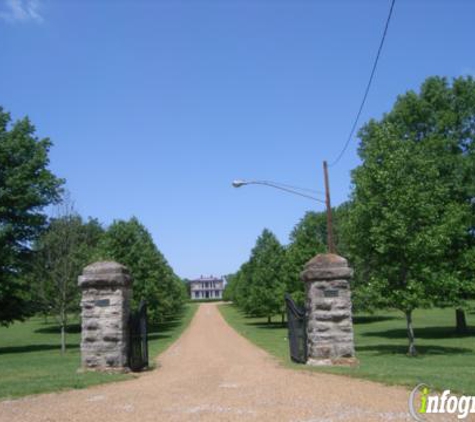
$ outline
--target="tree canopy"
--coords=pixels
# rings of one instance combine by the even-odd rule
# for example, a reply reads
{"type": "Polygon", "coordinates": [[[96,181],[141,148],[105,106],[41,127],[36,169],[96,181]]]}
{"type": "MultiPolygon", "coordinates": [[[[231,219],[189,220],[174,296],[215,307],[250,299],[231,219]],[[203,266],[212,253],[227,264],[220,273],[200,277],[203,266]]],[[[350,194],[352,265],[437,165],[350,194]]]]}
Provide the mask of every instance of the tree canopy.
{"type": "Polygon", "coordinates": [[[284,249],[272,232],[267,229],[264,229],[251,252],[250,260],[242,265],[239,271],[228,279],[228,283],[225,294],[225,298],[232,300],[247,313],[254,316],[267,316],[269,323],[273,315],[284,313],[284,296],[286,289],[283,267],[285,259],[285,253],[284,249]]]}
{"type": "Polygon", "coordinates": [[[31,244],[45,228],[47,219],[43,211],[45,207],[59,200],[63,180],[58,178],[48,169],[49,161],[48,153],[52,144],[48,138],[40,139],[35,136],[35,129],[27,117],[12,124],[10,115],[0,107],[0,324],[7,324],[26,315],[30,309],[27,300],[28,287],[24,279],[25,272],[31,262],[31,244]]]}

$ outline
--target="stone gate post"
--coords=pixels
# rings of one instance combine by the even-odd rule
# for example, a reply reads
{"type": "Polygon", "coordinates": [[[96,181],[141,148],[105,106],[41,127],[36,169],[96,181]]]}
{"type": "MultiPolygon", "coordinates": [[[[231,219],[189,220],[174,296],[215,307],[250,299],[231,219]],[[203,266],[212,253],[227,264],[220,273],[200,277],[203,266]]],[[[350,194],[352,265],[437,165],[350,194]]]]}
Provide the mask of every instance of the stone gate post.
{"type": "Polygon", "coordinates": [[[128,322],[130,311],[130,302],[132,294],[132,278],[127,268],[115,262],[104,261],[94,263],[84,268],[83,273],[78,279],[78,284],[82,291],[82,298],[81,302],[82,316],[81,362],[84,370],[125,370],[127,366],[127,360],[129,344],[128,327],[128,322]]]}
{"type": "Polygon", "coordinates": [[[351,305],[351,296],[349,284],[349,280],[354,272],[348,266],[346,259],[334,254],[318,254],[306,264],[301,276],[306,286],[307,343],[308,349],[308,359],[307,364],[316,365],[352,364],[356,363],[354,345],[351,305]]]}

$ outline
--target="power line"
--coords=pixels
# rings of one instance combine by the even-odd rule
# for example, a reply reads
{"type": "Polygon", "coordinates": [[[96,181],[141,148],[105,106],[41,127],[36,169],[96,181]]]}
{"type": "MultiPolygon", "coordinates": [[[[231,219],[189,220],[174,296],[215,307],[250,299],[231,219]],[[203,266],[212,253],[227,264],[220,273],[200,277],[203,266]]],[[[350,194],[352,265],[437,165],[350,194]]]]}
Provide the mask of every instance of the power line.
{"type": "Polygon", "coordinates": [[[354,122],[347,140],[343,148],[336,159],[328,166],[332,167],[335,166],[339,161],[342,157],[346,151],[348,147],[357,125],[365,103],[369,92],[370,88],[377,66],[379,59],[384,43],[389,26],[390,21],[395,3],[396,0],[392,0],[389,12],[382,37],[372,69],[368,83],[360,106],[358,111],[354,122]]]}

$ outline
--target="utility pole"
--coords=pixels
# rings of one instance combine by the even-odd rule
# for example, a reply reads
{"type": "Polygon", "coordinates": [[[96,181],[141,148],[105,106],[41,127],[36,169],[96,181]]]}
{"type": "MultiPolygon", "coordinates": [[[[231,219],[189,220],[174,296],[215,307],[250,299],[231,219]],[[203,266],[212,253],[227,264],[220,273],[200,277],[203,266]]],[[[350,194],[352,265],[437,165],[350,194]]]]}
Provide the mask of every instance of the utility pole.
{"type": "Polygon", "coordinates": [[[333,234],[332,215],[330,197],[330,191],[328,173],[328,168],[327,163],[325,160],[323,163],[324,172],[325,188],[325,199],[327,211],[327,235],[328,253],[336,253],[333,238],[333,234]]]}

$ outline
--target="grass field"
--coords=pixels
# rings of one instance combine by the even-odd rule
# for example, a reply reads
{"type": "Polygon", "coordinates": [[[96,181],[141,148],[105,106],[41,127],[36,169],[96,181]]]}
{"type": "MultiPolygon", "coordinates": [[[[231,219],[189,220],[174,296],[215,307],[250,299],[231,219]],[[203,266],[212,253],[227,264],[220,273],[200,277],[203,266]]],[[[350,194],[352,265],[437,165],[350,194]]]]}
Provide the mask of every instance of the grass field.
{"type": "MultiPolygon", "coordinates": [[[[361,314],[354,317],[355,340],[357,355],[361,365],[354,368],[313,368],[292,363],[289,358],[287,330],[280,322],[268,325],[265,318],[248,318],[232,305],[222,305],[219,309],[229,324],[255,344],[275,356],[285,364],[297,369],[327,372],[368,379],[389,384],[397,384],[414,387],[421,382],[428,384],[439,390],[448,389],[460,393],[475,395],[475,329],[466,335],[457,335],[454,330],[455,310],[447,309],[419,310],[414,313],[416,344],[419,354],[416,358],[406,357],[407,341],[404,316],[397,312],[387,312],[374,315],[361,314]]],[[[475,311],[467,313],[468,324],[475,327],[475,311]]]]}
{"type": "MultiPolygon", "coordinates": [[[[33,318],[25,322],[13,324],[9,327],[0,327],[0,398],[10,398],[39,393],[56,391],[65,389],[80,388],[102,383],[130,379],[134,375],[118,374],[84,373],[77,373],[80,363],[80,328],[78,322],[69,326],[67,337],[67,353],[62,357],[59,348],[59,328],[53,322],[45,323],[43,318],[33,318]]],[[[150,362],[153,367],[153,358],[166,349],[170,344],[176,340],[189,323],[197,308],[195,304],[187,304],[182,314],[174,320],[155,327],[149,327],[149,348],[150,362]]]]}

